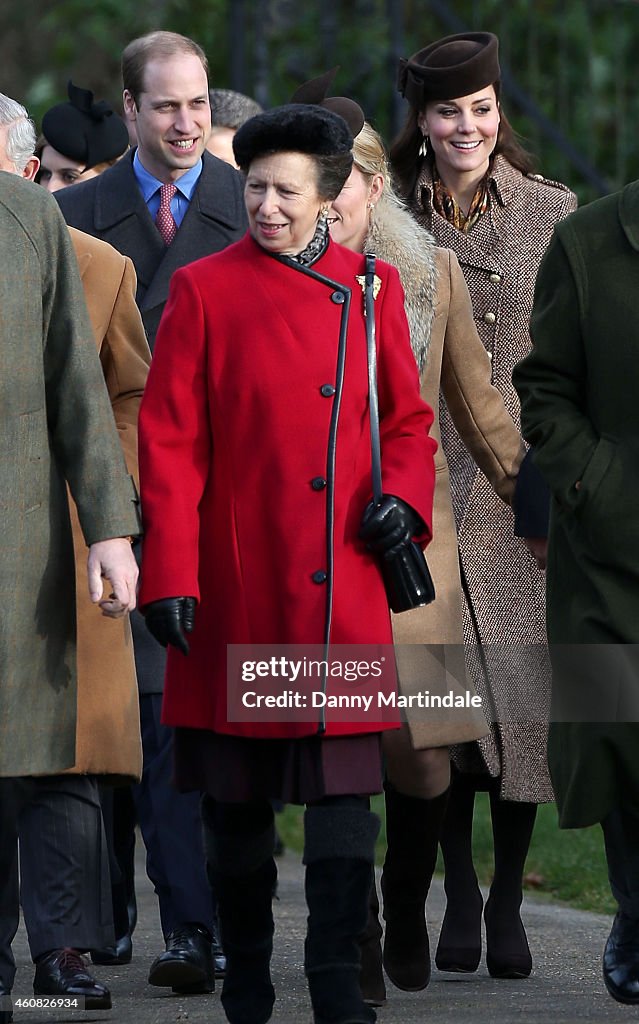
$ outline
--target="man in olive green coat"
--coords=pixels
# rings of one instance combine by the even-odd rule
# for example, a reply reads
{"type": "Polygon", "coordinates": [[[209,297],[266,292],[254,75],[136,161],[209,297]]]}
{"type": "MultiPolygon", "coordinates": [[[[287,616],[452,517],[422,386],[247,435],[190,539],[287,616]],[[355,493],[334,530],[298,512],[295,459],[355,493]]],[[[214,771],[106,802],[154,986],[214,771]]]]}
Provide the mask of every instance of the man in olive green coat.
{"type": "Polygon", "coordinates": [[[562,827],[582,827],[602,822],[611,887],[620,906],[604,954],[604,979],[611,996],[624,1003],[639,1003],[639,572],[639,330],[637,310],[639,275],[639,182],[633,182],[620,193],[595,202],[559,223],[539,272],[531,325],[534,351],[515,368],[514,381],[521,398],[523,435],[534,447],[534,460],[552,492],[547,572],[547,621],[553,668],[553,722],[550,729],[549,758],[562,827]]]}
{"type": "MultiPolygon", "coordinates": [[[[117,618],[135,607],[136,566],[127,537],[139,532],[135,491],[126,470],[85,304],[76,260],[64,220],[47,192],[12,174],[0,172],[0,596],[0,929],[0,998],[10,990],[16,968],[7,945],[17,922],[17,892],[14,838],[17,818],[28,806],[38,785],[54,786],[59,773],[74,766],[76,757],[75,574],[66,485],[71,488],[88,548],[88,581],[91,598],[106,614],[117,618]],[[103,597],[103,576],[109,587],[103,597]]],[[[35,990],[60,994],[63,984],[60,965],[37,965],[35,990]]],[[[0,1020],[9,1019],[10,1012],[0,1005],[0,1020]]],[[[56,837],[45,836],[49,848],[53,842],[56,837]]]]}

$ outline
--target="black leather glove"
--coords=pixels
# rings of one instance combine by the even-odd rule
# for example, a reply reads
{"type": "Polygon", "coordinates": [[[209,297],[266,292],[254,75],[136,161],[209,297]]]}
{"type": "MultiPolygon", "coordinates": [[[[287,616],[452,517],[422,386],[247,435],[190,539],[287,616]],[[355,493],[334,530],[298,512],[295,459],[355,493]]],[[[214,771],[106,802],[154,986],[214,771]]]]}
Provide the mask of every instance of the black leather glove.
{"type": "Polygon", "coordinates": [[[365,509],[359,533],[360,538],[365,540],[368,550],[391,556],[411,541],[414,534],[421,532],[424,525],[422,519],[407,503],[392,495],[383,495],[380,505],[376,505],[371,501],[365,509]]]}
{"type": "Polygon", "coordinates": [[[175,647],[185,655],[189,653],[189,645],[185,634],[192,633],[194,625],[196,602],[195,597],[172,597],[151,602],[142,609],[146,625],[155,639],[164,647],[170,645],[175,647]]]}

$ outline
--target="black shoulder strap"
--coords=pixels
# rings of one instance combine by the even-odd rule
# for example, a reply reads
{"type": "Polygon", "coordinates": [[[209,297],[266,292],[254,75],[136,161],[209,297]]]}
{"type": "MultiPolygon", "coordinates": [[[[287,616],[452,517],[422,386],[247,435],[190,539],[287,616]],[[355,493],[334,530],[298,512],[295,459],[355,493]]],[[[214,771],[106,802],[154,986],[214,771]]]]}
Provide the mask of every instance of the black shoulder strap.
{"type": "Polygon", "coordinates": [[[374,286],[376,259],[374,254],[366,253],[365,258],[365,276],[364,301],[366,325],[370,424],[372,467],[372,485],[373,499],[376,504],[380,503],[382,495],[381,459],[377,381],[377,371],[374,296],[374,286]]]}

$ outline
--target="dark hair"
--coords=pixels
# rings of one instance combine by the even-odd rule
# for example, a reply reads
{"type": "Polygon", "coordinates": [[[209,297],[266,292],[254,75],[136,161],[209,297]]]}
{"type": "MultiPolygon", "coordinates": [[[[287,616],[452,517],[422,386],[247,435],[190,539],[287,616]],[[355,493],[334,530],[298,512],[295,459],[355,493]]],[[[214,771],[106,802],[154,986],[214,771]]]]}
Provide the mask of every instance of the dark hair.
{"type": "MultiPolygon", "coordinates": [[[[433,157],[429,146],[429,154],[425,157],[420,156],[419,151],[423,141],[423,136],[418,124],[419,111],[411,106],[403,128],[390,147],[390,161],[398,188],[403,197],[410,201],[419,173],[422,160],[426,159],[433,163],[433,157]]],[[[535,165],[532,155],[526,151],[520,143],[502,108],[500,106],[500,121],[495,148],[492,155],[502,155],[515,168],[523,174],[528,174],[534,171],[535,165]]],[[[493,86],[499,103],[500,83],[495,82],[493,86]]]]}
{"type": "Polygon", "coordinates": [[[139,96],[144,90],[144,75],[147,63],[155,59],[166,60],[177,55],[195,55],[201,62],[208,79],[209,68],[208,61],[203,49],[194,40],[180,34],[166,31],[156,31],[135,39],[127,45],[122,54],[121,68],[123,88],[131,94],[137,108],[139,105],[139,96]]]}

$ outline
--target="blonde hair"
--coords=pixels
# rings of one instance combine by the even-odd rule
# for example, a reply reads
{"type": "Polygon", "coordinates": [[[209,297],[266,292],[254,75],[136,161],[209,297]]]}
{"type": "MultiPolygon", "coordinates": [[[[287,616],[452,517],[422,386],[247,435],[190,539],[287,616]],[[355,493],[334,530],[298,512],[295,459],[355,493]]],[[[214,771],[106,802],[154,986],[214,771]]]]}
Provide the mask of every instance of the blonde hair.
{"type": "Polygon", "coordinates": [[[352,151],[354,163],[357,168],[367,180],[371,180],[375,174],[380,174],[384,181],[383,190],[377,205],[382,204],[392,207],[404,209],[405,205],[396,192],[393,184],[390,166],[384,144],[380,135],[366,120],[361,130],[355,138],[352,151]]]}

